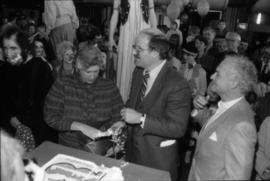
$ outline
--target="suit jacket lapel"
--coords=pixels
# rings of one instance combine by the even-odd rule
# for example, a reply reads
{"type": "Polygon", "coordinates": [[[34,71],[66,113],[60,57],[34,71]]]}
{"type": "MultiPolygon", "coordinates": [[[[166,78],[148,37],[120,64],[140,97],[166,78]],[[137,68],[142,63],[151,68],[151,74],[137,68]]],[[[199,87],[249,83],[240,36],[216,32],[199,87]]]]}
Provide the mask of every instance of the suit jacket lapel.
{"type": "Polygon", "coordinates": [[[154,82],[152,87],[144,99],[142,103],[144,106],[144,110],[148,110],[153,104],[156,99],[160,94],[160,92],[162,89],[164,85],[165,80],[167,71],[169,67],[168,62],[166,62],[159,73],[154,82]]]}
{"type": "Polygon", "coordinates": [[[132,108],[136,108],[137,103],[139,95],[143,80],[143,69],[141,69],[137,67],[136,67],[133,74],[133,78],[130,92],[129,100],[127,102],[127,106],[132,108]]]}
{"type": "Polygon", "coordinates": [[[199,145],[200,145],[202,141],[200,140],[203,139],[208,139],[208,137],[212,134],[214,129],[215,129],[216,126],[220,124],[220,122],[224,122],[225,121],[227,116],[231,114],[231,110],[240,105],[241,104],[245,104],[245,99],[240,100],[238,103],[237,103],[231,107],[218,117],[215,121],[211,123],[205,128],[205,127],[207,123],[206,122],[202,128],[200,135],[201,135],[198,140],[198,145],[197,147],[199,147],[199,145]],[[200,138],[201,136],[201,139],[200,138]]]}

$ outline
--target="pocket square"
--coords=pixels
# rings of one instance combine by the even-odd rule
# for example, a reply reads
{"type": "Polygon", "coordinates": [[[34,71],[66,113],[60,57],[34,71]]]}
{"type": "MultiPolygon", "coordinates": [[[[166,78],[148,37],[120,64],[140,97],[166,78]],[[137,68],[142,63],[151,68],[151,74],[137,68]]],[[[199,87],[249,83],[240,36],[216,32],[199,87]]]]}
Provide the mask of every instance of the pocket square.
{"type": "Polygon", "coordinates": [[[218,139],[217,138],[216,132],[213,132],[209,138],[210,139],[216,142],[217,142],[218,139]]]}
{"type": "Polygon", "coordinates": [[[177,141],[175,140],[165,140],[167,141],[163,141],[160,143],[160,147],[166,147],[172,145],[177,141]]]}

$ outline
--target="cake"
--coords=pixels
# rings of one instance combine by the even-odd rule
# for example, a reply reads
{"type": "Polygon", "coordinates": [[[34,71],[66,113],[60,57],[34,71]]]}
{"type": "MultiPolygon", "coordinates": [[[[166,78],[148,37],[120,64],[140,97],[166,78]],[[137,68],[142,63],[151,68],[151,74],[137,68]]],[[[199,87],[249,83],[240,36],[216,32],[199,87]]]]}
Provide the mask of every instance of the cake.
{"type": "Polygon", "coordinates": [[[42,167],[44,169],[45,173],[45,181],[124,181],[124,177],[123,177],[121,169],[118,167],[113,167],[109,168],[104,166],[104,165],[99,166],[97,165],[93,162],[80,159],[70,156],[62,154],[58,154],[48,162],[42,167]]]}

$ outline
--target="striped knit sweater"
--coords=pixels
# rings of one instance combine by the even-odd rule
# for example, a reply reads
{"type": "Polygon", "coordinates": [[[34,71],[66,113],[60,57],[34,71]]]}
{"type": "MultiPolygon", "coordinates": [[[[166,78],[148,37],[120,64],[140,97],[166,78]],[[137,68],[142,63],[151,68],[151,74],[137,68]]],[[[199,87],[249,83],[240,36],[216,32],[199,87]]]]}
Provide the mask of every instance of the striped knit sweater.
{"type": "Polygon", "coordinates": [[[111,126],[115,122],[120,120],[120,111],[123,106],[123,102],[118,89],[113,82],[99,77],[93,84],[83,83],[77,73],[72,76],[68,76],[57,78],[46,98],[44,109],[44,114],[45,120],[49,126],[59,131],[59,143],[76,148],[83,149],[81,142],[82,135],[70,130],[71,124],[75,121],[80,122],[99,129],[106,129],[111,126]]]}

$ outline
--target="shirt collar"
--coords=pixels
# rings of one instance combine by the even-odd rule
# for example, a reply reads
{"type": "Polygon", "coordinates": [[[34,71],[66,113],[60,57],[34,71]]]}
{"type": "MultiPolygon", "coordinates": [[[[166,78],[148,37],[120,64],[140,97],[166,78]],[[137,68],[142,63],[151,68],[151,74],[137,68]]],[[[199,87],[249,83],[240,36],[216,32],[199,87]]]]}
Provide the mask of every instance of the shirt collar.
{"type": "MultiPolygon", "coordinates": [[[[165,65],[166,61],[165,59],[164,61],[161,62],[163,63],[161,63],[153,69],[149,71],[149,76],[150,78],[155,77],[156,77],[161,70],[164,65],[165,65]]],[[[146,68],[143,72],[143,76],[145,74],[146,70],[146,68]]]]}
{"type": "Polygon", "coordinates": [[[218,108],[222,108],[227,109],[229,108],[238,102],[244,97],[242,96],[239,98],[237,98],[230,101],[225,102],[221,101],[218,102],[218,108]]]}

